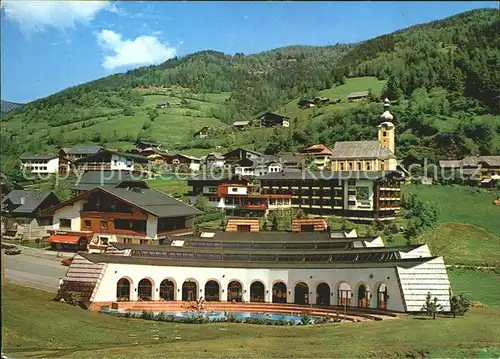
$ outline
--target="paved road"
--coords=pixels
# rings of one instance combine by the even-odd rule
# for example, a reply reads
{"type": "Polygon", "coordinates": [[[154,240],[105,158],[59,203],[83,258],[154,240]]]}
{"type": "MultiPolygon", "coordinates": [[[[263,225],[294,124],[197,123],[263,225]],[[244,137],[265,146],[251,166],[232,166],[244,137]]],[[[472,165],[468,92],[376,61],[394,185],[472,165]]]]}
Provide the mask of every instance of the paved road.
{"type": "Polygon", "coordinates": [[[5,263],[5,276],[7,281],[31,287],[49,291],[56,292],[59,278],[64,278],[66,272],[68,268],[60,264],[60,259],[53,256],[44,255],[40,252],[35,252],[32,250],[22,248],[23,252],[19,255],[4,255],[5,263]]]}

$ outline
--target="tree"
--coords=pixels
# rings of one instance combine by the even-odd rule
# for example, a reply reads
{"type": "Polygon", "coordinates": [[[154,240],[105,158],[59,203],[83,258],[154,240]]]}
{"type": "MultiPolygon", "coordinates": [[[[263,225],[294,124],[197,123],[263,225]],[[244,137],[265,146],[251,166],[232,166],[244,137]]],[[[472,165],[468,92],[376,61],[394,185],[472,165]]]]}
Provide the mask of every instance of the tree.
{"type": "Polygon", "coordinates": [[[133,116],[134,114],[134,112],[132,108],[130,107],[125,107],[123,110],[123,115],[126,116],[133,116]]]}
{"type": "Polygon", "coordinates": [[[206,214],[208,213],[212,213],[216,210],[215,209],[210,203],[207,198],[201,195],[200,195],[196,197],[196,201],[194,205],[194,207],[206,214]]]}
{"type": "Polygon", "coordinates": [[[155,107],[154,109],[150,109],[148,112],[148,116],[151,121],[155,121],[153,120],[156,119],[159,115],[159,113],[157,109],[155,107]]]}
{"type": "Polygon", "coordinates": [[[467,312],[469,311],[470,307],[470,303],[468,299],[462,294],[458,295],[460,296],[452,296],[450,299],[450,308],[454,318],[458,315],[462,316],[467,312]]]}
{"type": "Polygon", "coordinates": [[[260,230],[262,231],[266,231],[267,229],[267,220],[265,216],[264,216],[260,222],[260,230]]]}
{"type": "Polygon", "coordinates": [[[436,319],[436,314],[441,311],[443,309],[442,305],[437,303],[438,301],[437,297],[432,298],[431,294],[432,293],[428,292],[425,303],[424,304],[421,309],[422,313],[423,311],[428,316],[432,316],[433,319],[436,319]]]}
{"type": "Polygon", "coordinates": [[[273,231],[277,231],[279,226],[278,217],[274,211],[271,220],[271,230],[273,231]]]}

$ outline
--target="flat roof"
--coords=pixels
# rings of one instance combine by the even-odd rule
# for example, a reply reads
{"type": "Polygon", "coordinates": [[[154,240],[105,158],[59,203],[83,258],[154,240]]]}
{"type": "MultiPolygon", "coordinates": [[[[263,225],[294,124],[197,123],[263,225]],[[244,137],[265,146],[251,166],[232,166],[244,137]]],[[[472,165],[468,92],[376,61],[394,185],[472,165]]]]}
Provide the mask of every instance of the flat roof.
{"type": "MultiPolygon", "coordinates": [[[[372,253],[408,252],[422,246],[421,244],[407,246],[387,247],[369,247],[342,249],[334,249],[328,248],[311,250],[297,249],[269,248],[262,249],[254,248],[247,248],[208,247],[186,247],[166,245],[146,245],[134,244],[112,243],[114,247],[120,250],[129,249],[146,252],[150,251],[155,252],[168,252],[191,253],[207,253],[230,254],[277,254],[281,255],[294,254],[298,251],[303,254],[327,254],[372,253]]],[[[330,241],[330,243],[337,243],[337,241],[330,241]]],[[[239,242],[244,246],[245,242],[239,242]]],[[[213,243],[217,243],[217,241],[210,241],[213,243]]],[[[182,236],[178,240],[182,241],[182,236]]],[[[279,242],[276,244],[285,244],[279,242]]],[[[252,242],[246,242],[248,244],[252,242]]]]}
{"type": "MultiPolygon", "coordinates": [[[[273,231],[245,232],[234,232],[220,231],[202,230],[202,233],[214,233],[214,237],[183,236],[183,240],[190,241],[204,241],[202,240],[229,242],[239,242],[243,243],[248,242],[275,242],[290,243],[333,242],[341,240],[352,241],[360,240],[371,241],[379,237],[379,236],[331,238],[329,231],[317,232],[295,232],[273,231]]],[[[174,237],[170,237],[171,240],[176,240],[179,238],[174,237]]]]}
{"type": "Polygon", "coordinates": [[[323,269],[344,268],[348,269],[357,268],[394,268],[398,267],[411,268],[417,265],[422,264],[439,257],[399,259],[393,261],[381,262],[277,262],[260,262],[238,261],[206,260],[179,260],[163,258],[139,257],[101,254],[82,252],[77,253],[93,263],[106,263],[119,264],[142,265],[167,266],[174,267],[210,267],[233,268],[252,268],[275,269],[323,269]]]}

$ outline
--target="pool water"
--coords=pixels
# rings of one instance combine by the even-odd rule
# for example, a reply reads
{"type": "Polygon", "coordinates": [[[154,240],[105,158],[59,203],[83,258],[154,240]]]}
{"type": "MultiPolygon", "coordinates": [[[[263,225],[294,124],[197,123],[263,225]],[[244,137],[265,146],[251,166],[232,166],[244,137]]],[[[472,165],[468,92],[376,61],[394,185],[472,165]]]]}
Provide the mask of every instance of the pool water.
{"type": "MultiPolygon", "coordinates": [[[[258,319],[266,319],[276,321],[281,320],[290,321],[294,320],[296,324],[301,324],[301,316],[272,313],[241,312],[154,312],[155,315],[160,315],[158,314],[163,313],[168,316],[173,316],[177,318],[181,318],[193,316],[203,316],[211,320],[219,320],[223,319],[228,315],[232,315],[238,319],[243,320],[247,318],[258,319]]],[[[114,309],[108,309],[103,311],[111,314],[115,313],[124,314],[124,312],[114,309]]],[[[317,317],[310,317],[310,322],[313,323],[320,318],[317,317]]],[[[136,315],[140,316],[140,313],[136,313],[136,315]]]]}
{"type": "MultiPolygon", "coordinates": [[[[289,315],[272,313],[266,314],[267,313],[244,312],[227,312],[227,314],[233,315],[238,319],[254,318],[255,319],[268,319],[277,321],[278,320],[283,319],[286,321],[294,320],[297,324],[301,322],[301,317],[294,315],[289,315]]],[[[221,319],[225,317],[226,313],[222,312],[167,312],[166,315],[172,315],[176,317],[187,317],[195,315],[202,315],[210,319],[221,319]]],[[[310,317],[312,322],[318,318],[310,317]]]]}

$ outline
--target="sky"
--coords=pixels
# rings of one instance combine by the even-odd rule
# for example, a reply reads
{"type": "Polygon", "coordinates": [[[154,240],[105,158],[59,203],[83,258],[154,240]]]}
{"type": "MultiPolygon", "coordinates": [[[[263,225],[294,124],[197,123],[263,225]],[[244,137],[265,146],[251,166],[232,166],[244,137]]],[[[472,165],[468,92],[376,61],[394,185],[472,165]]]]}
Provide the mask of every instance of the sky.
{"type": "Polygon", "coordinates": [[[92,80],[139,67],[162,63],[170,58],[208,49],[233,54],[238,52],[250,54],[290,45],[333,45],[337,43],[355,43],[414,25],[440,19],[477,8],[497,7],[497,1],[471,2],[305,2],[208,2],[181,1],[166,2],[52,1],[3,0],[1,4],[1,100],[25,103],[92,80]]]}

